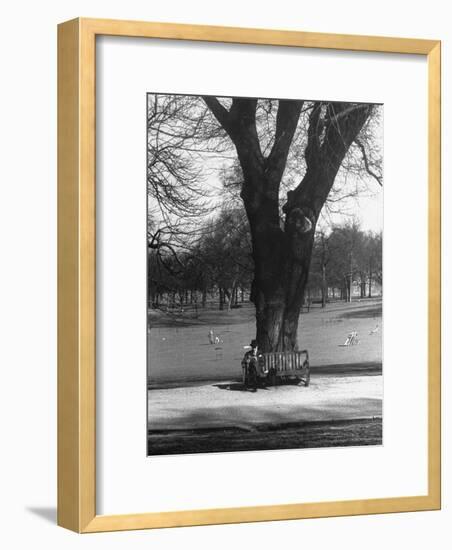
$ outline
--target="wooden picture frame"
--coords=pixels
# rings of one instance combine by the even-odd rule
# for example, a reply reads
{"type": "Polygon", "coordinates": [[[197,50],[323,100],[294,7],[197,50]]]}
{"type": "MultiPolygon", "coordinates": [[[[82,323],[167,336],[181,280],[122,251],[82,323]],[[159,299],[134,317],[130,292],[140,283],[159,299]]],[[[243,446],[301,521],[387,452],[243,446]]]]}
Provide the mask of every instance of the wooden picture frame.
{"type": "Polygon", "coordinates": [[[58,524],[74,531],[86,533],[104,531],[337,516],[440,509],[440,119],[440,41],[221,27],[89,19],[82,18],[62,23],[58,29],[58,524]],[[428,63],[428,318],[428,494],[408,497],[259,506],[104,516],[96,514],[96,386],[95,275],[96,271],[95,166],[95,87],[96,81],[95,48],[96,37],[102,35],[215,42],[408,54],[426,56],[428,63]]]}

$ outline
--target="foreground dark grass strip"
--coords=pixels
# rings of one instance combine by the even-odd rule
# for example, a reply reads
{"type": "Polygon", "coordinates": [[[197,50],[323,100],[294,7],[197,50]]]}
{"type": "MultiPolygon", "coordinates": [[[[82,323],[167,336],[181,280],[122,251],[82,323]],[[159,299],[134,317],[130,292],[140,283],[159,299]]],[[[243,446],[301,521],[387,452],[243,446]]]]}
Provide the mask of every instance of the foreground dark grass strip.
{"type": "Polygon", "coordinates": [[[332,447],[382,445],[382,422],[381,418],[330,422],[318,422],[278,425],[257,426],[249,430],[241,428],[223,428],[199,430],[178,430],[162,432],[149,432],[148,439],[148,455],[159,455],[260,450],[269,450],[332,447]]]}

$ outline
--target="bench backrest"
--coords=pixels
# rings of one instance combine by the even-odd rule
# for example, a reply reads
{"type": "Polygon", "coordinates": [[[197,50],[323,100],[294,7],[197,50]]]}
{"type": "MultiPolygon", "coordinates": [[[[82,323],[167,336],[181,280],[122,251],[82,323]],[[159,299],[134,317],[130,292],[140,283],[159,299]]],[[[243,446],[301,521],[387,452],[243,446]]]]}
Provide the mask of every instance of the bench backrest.
{"type": "Polygon", "coordinates": [[[264,364],[267,369],[273,368],[277,371],[296,370],[302,369],[305,365],[305,361],[308,361],[308,350],[303,350],[301,351],[275,352],[262,353],[264,364]]]}

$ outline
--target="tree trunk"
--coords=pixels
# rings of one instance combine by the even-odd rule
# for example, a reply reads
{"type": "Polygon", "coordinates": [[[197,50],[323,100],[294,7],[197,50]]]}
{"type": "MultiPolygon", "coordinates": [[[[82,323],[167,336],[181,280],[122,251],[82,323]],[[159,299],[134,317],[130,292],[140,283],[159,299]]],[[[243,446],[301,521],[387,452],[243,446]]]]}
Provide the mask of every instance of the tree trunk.
{"type": "Polygon", "coordinates": [[[360,275],[360,295],[361,299],[365,298],[366,296],[366,280],[365,275],[366,274],[362,273],[360,275]]]}
{"type": "Polygon", "coordinates": [[[322,265],[322,281],[321,292],[322,304],[322,308],[326,307],[327,298],[327,294],[328,288],[327,290],[326,275],[326,267],[324,263],[322,265]]]}
{"type": "Polygon", "coordinates": [[[350,252],[349,257],[350,266],[349,279],[347,282],[348,288],[348,302],[352,302],[353,281],[353,256],[352,252],[350,252]]]}
{"type": "Polygon", "coordinates": [[[289,305],[283,294],[272,296],[266,296],[261,292],[257,292],[259,297],[255,296],[256,316],[256,338],[258,342],[259,349],[264,352],[273,351],[290,351],[298,349],[298,343],[297,336],[299,317],[301,309],[301,300],[294,304],[289,305]]]}
{"type": "Polygon", "coordinates": [[[258,222],[263,217],[271,220],[273,215],[277,214],[278,206],[277,202],[270,205],[264,202],[262,209],[255,215],[249,213],[255,268],[255,277],[252,285],[251,300],[256,306],[256,336],[259,348],[263,351],[285,351],[296,350],[298,346],[297,338],[298,322],[308,277],[316,219],[308,219],[301,208],[292,208],[287,215],[284,231],[276,224],[264,225],[258,222]]]}
{"type": "Polygon", "coordinates": [[[152,308],[151,309],[154,307],[154,298],[155,296],[154,289],[153,285],[148,285],[148,308],[152,308]]]}
{"type": "Polygon", "coordinates": [[[238,295],[239,291],[239,289],[238,285],[236,285],[234,295],[234,305],[237,306],[238,306],[239,299],[238,295]]]}
{"type": "Polygon", "coordinates": [[[344,301],[348,303],[350,300],[349,295],[350,297],[350,290],[349,283],[349,279],[347,275],[344,276],[343,291],[343,295],[344,301]]]}
{"type": "Polygon", "coordinates": [[[232,306],[234,305],[235,297],[236,285],[235,280],[232,285],[231,292],[230,292],[227,290],[225,290],[228,300],[228,311],[230,311],[232,306]]]}

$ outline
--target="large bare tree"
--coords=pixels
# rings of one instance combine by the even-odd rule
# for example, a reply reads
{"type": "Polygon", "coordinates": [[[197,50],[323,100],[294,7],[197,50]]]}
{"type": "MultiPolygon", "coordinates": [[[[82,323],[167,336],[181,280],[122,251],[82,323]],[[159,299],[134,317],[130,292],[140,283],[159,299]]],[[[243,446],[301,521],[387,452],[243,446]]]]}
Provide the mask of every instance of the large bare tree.
{"type": "Polygon", "coordinates": [[[234,98],[229,110],[215,97],[205,96],[204,101],[234,143],[243,173],[241,195],[250,224],[255,270],[252,292],[252,299],[256,308],[256,336],[261,349],[267,351],[296,349],[298,322],[309,271],[315,228],[321,211],[333,186],[336,176],[351,145],[356,139],[372,112],[372,105],[343,103],[314,103],[310,112],[307,131],[307,143],[304,151],[306,170],[298,185],[287,193],[287,199],[283,207],[284,219],[280,216],[279,202],[280,188],[291,144],[295,134],[304,101],[279,100],[274,139],[270,152],[265,156],[262,152],[256,126],[257,99],[234,98]]]}
{"type": "Polygon", "coordinates": [[[150,192],[157,200],[166,224],[171,225],[172,215],[179,209],[182,217],[198,219],[207,199],[205,187],[199,185],[198,160],[213,155],[229,157],[229,166],[235,160],[227,143],[232,145],[241,170],[240,177],[236,178],[250,228],[254,269],[251,297],[256,309],[256,336],[262,351],[297,349],[298,322],[309,271],[316,226],[324,206],[338,194],[336,179],[341,169],[357,175],[365,172],[381,185],[381,159],[372,139],[372,120],[378,119],[378,110],[372,104],[304,101],[298,100],[262,100],[247,98],[190,97],[184,101],[183,96],[168,96],[160,109],[156,98],[149,112],[154,121],[148,139],[152,150],[149,156],[148,175],[150,192]]]}

